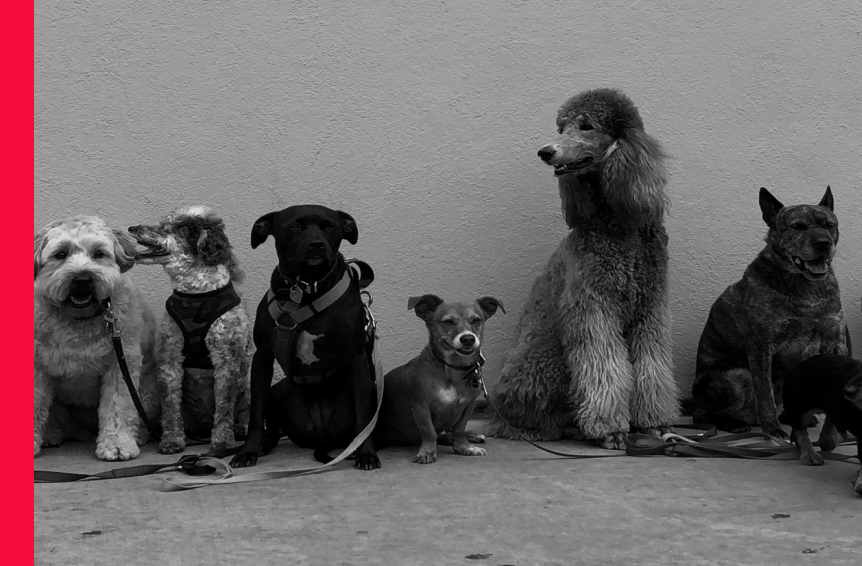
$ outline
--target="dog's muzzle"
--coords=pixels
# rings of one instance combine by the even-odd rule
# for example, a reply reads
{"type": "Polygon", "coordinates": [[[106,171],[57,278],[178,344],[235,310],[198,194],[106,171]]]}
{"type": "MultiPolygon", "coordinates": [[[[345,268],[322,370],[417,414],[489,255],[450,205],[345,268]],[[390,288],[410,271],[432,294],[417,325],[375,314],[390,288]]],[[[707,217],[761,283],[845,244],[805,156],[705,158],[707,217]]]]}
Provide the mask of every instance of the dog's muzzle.
{"type": "Polygon", "coordinates": [[[84,274],[76,276],[72,279],[69,288],[69,293],[67,299],[67,303],[74,308],[85,308],[92,305],[96,301],[95,294],[95,286],[92,276],[84,274]]]}
{"type": "Polygon", "coordinates": [[[147,235],[145,227],[141,226],[132,226],[128,228],[129,233],[135,238],[138,244],[145,247],[145,250],[136,250],[135,257],[136,261],[144,259],[168,256],[171,253],[159,242],[147,235]]]}
{"type": "Polygon", "coordinates": [[[797,270],[801,272],[805,277],[811,280],[817,280],[825,278],[827,275],[831,259],[826,256],[820,256],[807,260],[797,256],[792,256],[793,263],[797,270]]]}

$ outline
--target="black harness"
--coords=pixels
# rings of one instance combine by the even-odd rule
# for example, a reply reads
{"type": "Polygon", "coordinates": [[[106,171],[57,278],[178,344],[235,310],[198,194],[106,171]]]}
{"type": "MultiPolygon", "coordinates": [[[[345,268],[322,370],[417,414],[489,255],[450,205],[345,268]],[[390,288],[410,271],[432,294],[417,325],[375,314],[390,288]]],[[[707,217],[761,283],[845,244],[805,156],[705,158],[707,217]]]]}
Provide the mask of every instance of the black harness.
{"type": "Polygon", "coordinates": [[[226,286],[213,291],[195,294],[176,291],[170,296],[166,303],[166,310],[181,329],[184,339],[183,353],[184,357],[183,367],[209,370],[213,369],[208,349],[205,342],[205,338],[212,324],[221,316],[241,303],[241,299],[230,281],[226,286]]]}
{"type": "MultiPolygon", "coordinates": [[[[330,290],[306,305],[300,307],[304,293],[314,293],[320,282],[306,283],[298,280],[290,281],[279,271],[287,284],[291,285],[288,298],[282,298],[271,286],[267,293],[267,305],[269,313],[275,323],[271,345],[274,356],[284,372],[298,384],[321,384],[340,371],[348,360],[337,358],[327,361],[324,366],[317,365],[314,373],[307,373],[298,362],[297,345],[300,334],[307,325],[309,320],[338,301],[349,289],[352,281],[356,281],[360,291],[372,284],[374,277],[373,271],[367,263],[354,259],[344,260],[347,268],[338,281],[330,290]]],[[[369,296],[369,301],[365,306],[366,350],[370,357],[373,346],[373,317],[370,311],[370,293],[362,291],[369,296]]],[[[372,366],[372,379],[376,379],[372,366]]]]}

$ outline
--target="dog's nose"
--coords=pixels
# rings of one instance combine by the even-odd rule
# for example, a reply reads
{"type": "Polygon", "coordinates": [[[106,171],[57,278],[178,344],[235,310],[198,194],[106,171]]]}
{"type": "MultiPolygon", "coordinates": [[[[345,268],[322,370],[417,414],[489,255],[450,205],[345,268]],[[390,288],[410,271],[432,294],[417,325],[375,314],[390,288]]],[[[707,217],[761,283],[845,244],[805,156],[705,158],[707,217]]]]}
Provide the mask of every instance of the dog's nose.
{"type": "Polygon", "coordinates": [[[313,241],[309,243],[308,248],[309,252],[320,252],[325,251],[325,243],[321,241],[313,241]]]}
{"type": "Polygon", "coordinates": [[[92,284],[92,276],[88,275],[79,275],[74,277],[71,281],[71,285],[75,287],[83,287],[92,284]]]}
{"type": "Polygon", "coordinates": [[[831,239],[824,237],[816,239],[811,243],[816,249],[824,251],[829,250],[832,244],[831,239]]]}
{"type": "Polygon", "coordinates": [[[471,347],[475,344],[476,340],[475,336],[468,334],[464,334],[466,335],[461,336],[460,341],[464,347],[471,347]]]}
{"type": "Polygon", "coordinates": [[[540,158],[545,162],[549,162],[553,157],[555,155],[556,151],[552,146],[548,145],[541,148],[537,153],[540,158]]]}

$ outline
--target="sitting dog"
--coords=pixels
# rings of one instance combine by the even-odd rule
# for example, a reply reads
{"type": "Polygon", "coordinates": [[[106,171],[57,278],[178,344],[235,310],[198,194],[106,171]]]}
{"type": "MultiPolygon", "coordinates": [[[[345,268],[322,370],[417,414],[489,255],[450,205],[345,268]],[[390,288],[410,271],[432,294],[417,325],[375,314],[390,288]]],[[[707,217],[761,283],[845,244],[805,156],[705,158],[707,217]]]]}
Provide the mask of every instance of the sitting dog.
{"type": "Polygon", "coordinates": [[[34,415],[34,455],[38,455],[43,445],[54,446],[76,434],[62,424],[67,422],[65,405],[98,411],[97,457],[104,460],[127,460],[139,456],[139,447],[148,437],[122,376],[106,320],[112,316],[121,333],[122,344],[131,379],[150,419],[156,418],[159,410],[155,366],[156,325],[152,313],[126,273],[134,264],[135,243],[127,233],[110,229],[103,220],[90,216],[78,216],[48,224],[34,238],[34,415]]]}
{"type": "MultiPolygon", "coordinates": [[[[580,434],[609,449],[625,449],[625,437],[632,426],[656,435],[675,420],[679,413],[678,388],[672,372],[668,276],[667,236],[663,221],[666,206],[664,154],[658,141],[646,133],[639,112],[630,99],[617,90],[599,89],[580,93],[562,104],[557,117],[558,136],[537,152],[542,161],[552,167],[558,182],[564,217],[571,231],[554,253],[532,287],[519,323],[517,340],[506,359],[495,392],[495,404],[505,418],[532,440],[557,440],[576,423],[580,434]]],[[[517,434],[494,415],[489,433],[516,439],[517,434]]]]}
{"type": "Polygon", "coordinates": [[[499,309],[505,312],[502,303],[493,297],[482,297],[469,304],[445,302],[437,296],[429,294],[408,299],[408,309],[415,309],[416,315],[424,321],[429,333],[429,342],[417,357],[385,374],[384,397],[374,435],[375,446],[422,444],[412,462],[424,464],[433,463],[437,458],[437,444],[451,444],[455,452],[462,455],[487,455],[485,450],[470,443],[484,443],[484,435],[466,431],[466,426],[481,391],[481,367],[484,360],[480,351],[485,323],[499,309]]]}
{"type": "MultiPolygon", "coordinates": [[[[827,415],[818,441],[822,450],[828,452],[837,446],[833,436],[833,428],[843,436],[849,431],[856,437],[857,454],[862,461],[862,363],[847,356],[817,355],[800,363],[785,378],[783,389],[784,412],[780,415],[780,421],[793,427],[791,437],[800,447],[800,463],[806,465],[822,465],[825,459],[816,452],[809,438],[806,423],[809,414],[820,410],[827,415]]],[[[857,473],[854,485],[855,492],[862,495],[862,468],[857,473]]]]}
{"type": "MultiPolygon", "coordinates": [[[[258,219],[252,228],[251,245],[256,249],[270,236],[274,237],[278,263],[272,273],[270,289],[258,305],[253,334],[256,349],[251,368],[251,413],[247,440],[230,464],[236,468],[255,465],[259,456],[270,452],[283,434],[300,447],[314,449],[314,458],[321,462],[331,462],[328,451],[345,447],[370,423],[376,408],[376,392],[363,302],[360,295],[360,280],[338,251],[343,239],[356,245],[359,231],[350,214],[315,205],[303,205],[269,213],[258,219]],[[286,377],[271,388],[274,361],[279,363],[286,377]]],[[[380,462],[369,436],[355,452],[355,467],[365,470],[380,468],[380,462]]]]}
{"type": "Polygon", "coordinates": [[[693,419],[697,423],[710,423],[730,432],[747,432],[751,425],[759,423],[764,433],[783,438],[787,436],[779,425],[777,401],[781,400],[780,388],[785,375],[800,362],[816,354],[847,355],[846,329],[837,280],[831,266],[839,235],[831,190],[828,186],[819,205],[800,205],[784,207],[767,189],[761,187],[759,199],[764,221],[769,228],[765,247],[746,270],[741,280],[727,288],[712,306],[698,345],[696,375],[692,390],[695,407],[693,419]]]}
{"type": "Polygon", "coordinates": [[[163,266],[174,290],[167,302],[160,326],[159,359],[159,380],[162,399],[162,436],[158,450],[164,454],[182,453],[186,445],[185,431],[202,436],[210,436],[213,452],[224,452],[235,437],[245,435],[249,404],[248,349],[250,329],[248,318],[233,284],[242,280],[242,274],[227,237],[223,221],[206,207],[189,207],[169,215],[156,225],[130,227],[129,231],[147,251],[136,254],[136,263],[163,266]]]}

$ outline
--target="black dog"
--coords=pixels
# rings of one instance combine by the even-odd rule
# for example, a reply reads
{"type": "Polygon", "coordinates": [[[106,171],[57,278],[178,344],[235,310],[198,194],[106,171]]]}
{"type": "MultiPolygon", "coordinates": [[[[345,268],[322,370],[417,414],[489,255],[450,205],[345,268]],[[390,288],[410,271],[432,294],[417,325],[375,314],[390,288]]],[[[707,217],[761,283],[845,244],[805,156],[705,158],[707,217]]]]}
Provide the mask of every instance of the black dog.
{"type": "MultiPolygon", "coordinates": [[[[849,357],[832,355],[817,355],[801,363],[786,376],[783,390],[784,410],[779,421],[792,427],[792,437],[801,449],[800,463],[808,465],[822,465],[825,459],[816,452],[809,438],[804,420],[808,413],[818,409],[827,415],[818,441],[822,450],[829,452],[836,447],[832,432],[834,428],[844,436],[849,431],[856,437],[857,454],[862,460],[862,363],[849,357]]],[[[862,496],[862,470],[859,470],[853,488],[862,496]]]]}
{"type": "MultiPolygon", "coordinates": [[[[376,408],[375,388],[364,309],[358,279],[338,251],[342,240],[355,244],[358,238],[357,224],[350,215],[321,206],[308,205],[292,207],[264,215],[256,221],[252,229],[251,244],[254,249],[273,235],[279,262],[271,277],[271,289],[258,305],[253,335],[256,348],[251,369],[251,401],[248,437],[240,451],[231,461],[233,467],[255,466],[258,458],[273,449],[283,433],[299,447],[315,449],[314,458],[324,463],[332,460],[327,453],[336,448],[344,448],[370,423],[376,408]],[[271,388],[275,360],[281,365],[287,377],[271,388]]],[[[380,461],[369,437],[355,452],[355,467],[366,470],[380,468],[380,461]]]]}

